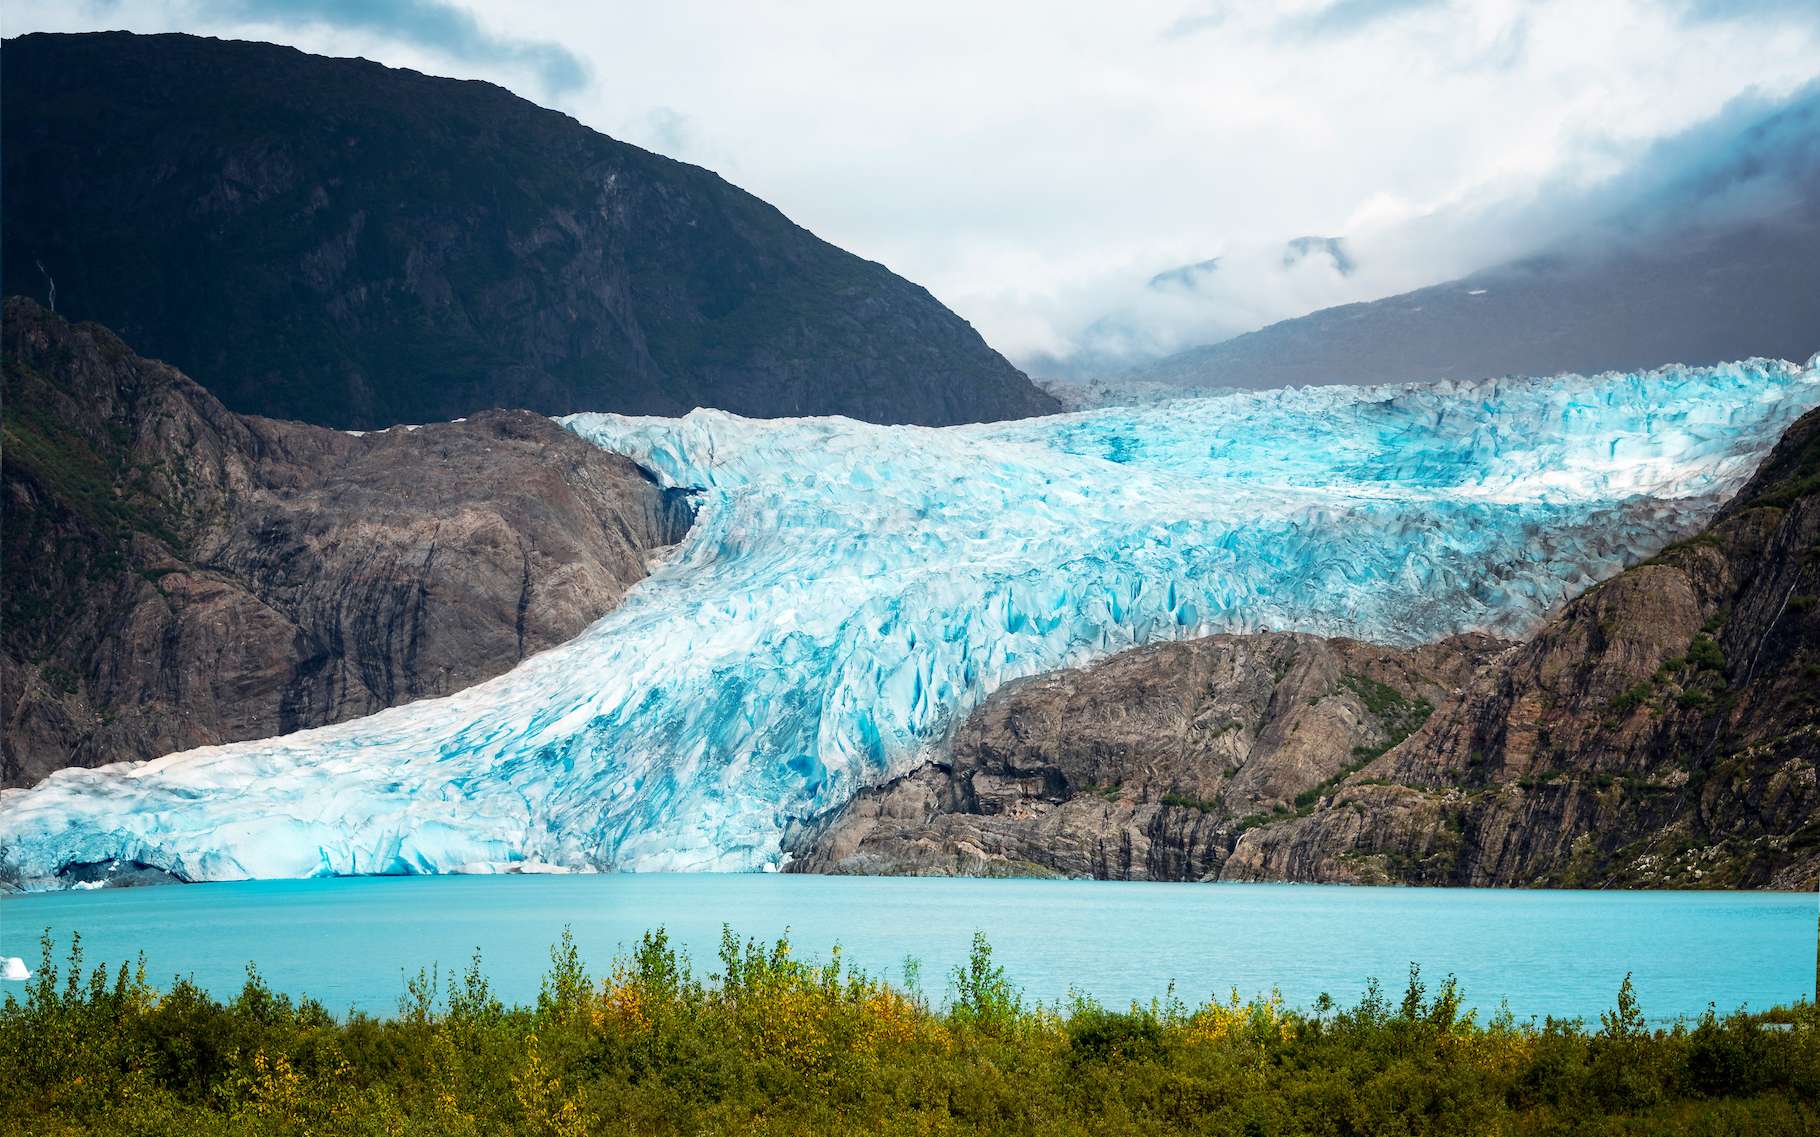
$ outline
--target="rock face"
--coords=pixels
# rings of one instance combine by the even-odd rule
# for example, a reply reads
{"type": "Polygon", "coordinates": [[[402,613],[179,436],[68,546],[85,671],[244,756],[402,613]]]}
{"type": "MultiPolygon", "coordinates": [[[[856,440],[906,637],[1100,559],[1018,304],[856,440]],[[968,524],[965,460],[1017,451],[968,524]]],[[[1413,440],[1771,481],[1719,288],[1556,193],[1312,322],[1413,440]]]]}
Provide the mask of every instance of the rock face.
{"type": "Polygon", "coordinates": [[[72,318],[104,322],[139,350],[180,367],[236,411],[357,429],[446,420],[501,405],[552,414],[586,410],[675,415],[703,405],[759,417],[836,413],[877,422],[935,425],[1051,413],[1059,407],[923,288],[825,242],[713,173],[623,144],[489,84],[445,79],[266,44],[115,33],[23,36],[6,42],[0,78],[7,106],[1,142],[4,293],[32,295],[72,318]]]}
{"type": "Polygon", "coordinates": [[[1816,887],[1820,874],[1820,411],[1793,425],[1763,468],[1707,530],[1581,595],[1521,646],[1471,638],[1407,650],[1293,635],[1223,636],[1132,651],[1082,671],[1058,672],[995,692],[956,732],[949,755],[871,791],[799,836],[793,868],[801,871],[1000,874],[1053,873],[1126,879],[1236,879],[1519,886],[1816,887]]]}
{"type": "Polygon", "coordinates": [[[929,764],[865,794],[797,843],[795,871],[1000,875],[1030,873],[1145,880],[1193,880],[1216,876],[1237,834],[1261,819],[1310,808],[1323,791],[1409,734],[1482,663],[1511,646],[1484,636],[1459,637],[1406,652],[1350,640],[1265,632],[1162,644],[1122,653],[1084,670],[1055,672],[1001,688],[957,730],[947,760],[929,764]]]}
{"type": "Polygon", "coordinates": [[[1820,875],[1820,415],[1812,412],[1790,429],[1769,461],[1708,530],[1582,595],[1514,655],[1483,672],[1416,735],[1353,778],[1312,816],[1244,833],[1222,873],[1229,878],[1380,881],[1460,884],[1643,885],[1814,888],[1820,875]]]}
{"type": "Polygon", "coordinates": [[[529,412],[486,412],[467,421],[357,436],[335,430],[236,415],[174,368],[141,358],[99,326],[68,324],[29,301],[14,298],[4,312],[4,657],[0,664],[5,786],[29,784],[55,768],[161,755],[194,746],[284,733],[451,691],[503,672],[526,655],[570,638],[614,605],[660,550],[686,533],[692,511],[627,460],[600,450],[529,412]]]}

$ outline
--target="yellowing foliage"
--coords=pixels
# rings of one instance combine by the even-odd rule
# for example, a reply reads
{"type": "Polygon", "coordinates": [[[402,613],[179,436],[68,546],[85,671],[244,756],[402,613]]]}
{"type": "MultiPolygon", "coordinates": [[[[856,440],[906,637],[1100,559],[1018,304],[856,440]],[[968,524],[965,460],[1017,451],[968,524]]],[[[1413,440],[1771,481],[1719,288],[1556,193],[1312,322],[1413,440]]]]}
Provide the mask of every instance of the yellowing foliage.
{"type": "Polygon", "coordinates": [[[1355,1007],[1290,1008],[1280,993],[1187,1006],[1175,998],[1114,1012],[1079,994],[1062,1006],[1027,1006],[981,939],[940,1003],[845,968],[837,950],[825,964],[794,958],[786,941],[765,945],[724,936],[718,974],[704,981],[658,930],[595,983],[568,936],[557,946],[535,1007],[507,1007],[494,997],[477,960],[447,984],[434,968],[411,979],[396,1018],[333,1017],[317,1004],[272,992],[252,970],[239,997],[223,1004],[182,980],[160,994],[135,969],[85,971],[78,943],[61,970],[49,955],[25,995],[0,1007],[0,1050],[10,1065],[0,1084],[0,1133],[256,1135],[709,1134],[1249,1134],[1598,1132],[1805,1134],[1820,1131],[1820,1013],[1808,1003],[1777,1013],[1776,1029],[1747,1014],[1651,1026],[1628,982],[1595,1030],[1577,1022],[1519,1023],[1503,1012],[1480,1026],[1450,979],[1431,992],[1414,968],[1400,1003],[1372,984],[1355,1007]]]}

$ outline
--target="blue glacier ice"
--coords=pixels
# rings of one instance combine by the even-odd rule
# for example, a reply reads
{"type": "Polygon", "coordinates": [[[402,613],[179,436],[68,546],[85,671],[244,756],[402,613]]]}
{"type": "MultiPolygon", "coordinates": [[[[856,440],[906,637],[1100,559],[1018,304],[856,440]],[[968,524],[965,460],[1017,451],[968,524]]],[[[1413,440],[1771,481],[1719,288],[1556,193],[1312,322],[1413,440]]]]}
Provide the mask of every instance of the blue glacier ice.
{"type": "Polygon", "coordinates": [[[299,734],[54,775],[33,788],[0,794],[0,875],[33,888],[52,884],[65,864],[133,860],[197,879],[550,868],[750,870],[777,866],[786,826],[824,812],[938,744],[949,726],[1000,683],[1151,641],[1264,626],[1412,643],[1475,627],[1520,634],[1563,599],[1700,523],[1747,477],[1789,421],[1820,401],[1820,357],[1804,366],[1768,361],[1579,378],[1235,393],[1010,423],[938,429],[875,426],[842,419],[750,420],[707,410],[674,420],[585,413],[563,420],[575,433],[645,464],[666,484],[695,490],[700,518],[676,554],[584,634],[466,692],[299,734]]]}

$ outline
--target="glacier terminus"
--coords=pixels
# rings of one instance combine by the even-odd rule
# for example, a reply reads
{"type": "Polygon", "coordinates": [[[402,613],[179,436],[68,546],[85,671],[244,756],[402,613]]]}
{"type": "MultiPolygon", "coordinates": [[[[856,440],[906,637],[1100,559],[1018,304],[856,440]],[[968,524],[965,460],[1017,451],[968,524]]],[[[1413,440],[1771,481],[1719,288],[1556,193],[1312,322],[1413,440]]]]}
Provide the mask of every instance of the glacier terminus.
{"type": "Polygon", "coordinates": [[[26,888],[56,887],[69,866],[133,862],[194,880],[563,868],[582,870],[753,870],[778,867],[785,833],[924,756],[985,695],[1005,682],[1157,640],[1266,627],[1408,644],[1471,629],[1520,634],[1560,602],[1701,523],[1747,478],[1786,425],[1820,401],[1820,356],[1804,365],[1767,361],[1544,379],[1236,392],[1029,420],[938,429],[871,425],[840,418],[753,420],[702,409],[677,420],[580,413],[561,420],[571,430],[695,494],[699,519],[675,555],[581,636],[463,692],[288,736],[192,750],[148,762],[59,771],[33,787],[0,793],[0,877],[26,888]]]}

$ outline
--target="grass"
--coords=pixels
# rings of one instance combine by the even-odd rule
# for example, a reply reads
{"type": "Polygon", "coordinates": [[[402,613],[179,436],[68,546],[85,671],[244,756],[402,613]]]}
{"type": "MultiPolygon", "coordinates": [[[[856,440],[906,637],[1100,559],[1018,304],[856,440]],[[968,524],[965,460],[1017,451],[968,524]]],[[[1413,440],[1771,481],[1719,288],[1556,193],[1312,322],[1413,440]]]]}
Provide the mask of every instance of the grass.
{"type": "MultiPolygon", "coordinates": [[[[1410,699],[1389,685],[1365,676],[1347,673],[1340,678],[1339,685],[1359,698],[1368,713],[1378,719],[1385,733],[1384,738],[1374,745],[1354,746],[1351,759],[1323,781],[1298,793],[1293,804],[1293,816],[1304,817],[1311,815],[1319,802],[1348,778],[1404,741],[1424,724],[1433,713],[1434,706],[1426,699],[1410,699]]],[[[1241,821],[1241,830],[1278,818],[1287,810],[1280,810],[1274,813],[1253,815],[1241,821]]]]}
{"type": "MultiPolygon", "coordinates": [[[[53,573],[14,572],[0,592],[0,624],[16,654],[36,662],[47,658],[70,625],[83,596],[112,587],[115,577],[129,565],[135,534],[143,534],[175,551],[185,550],[180,517],[146,487],[142,469],[128,465],[133,442],[121,425],[111,424],[87,437],[60,418],[55,409],[58,400],[71,396],[9,351],[0,375],[0,454],[9,482],[25,497],[8,505],[5,552],[11,563],[36,562],[58,566],[53,573]]],[[[53,688],[68,695],[76,689],[73,675],[66,671],[45,677],[53,688]]]]}
{"type": "Polygon", "coordinates": [[[1724,704],[1726,697],[1728,662],[1714,635],[1723,627],[1727,614],[1722,610],[1709,618],[1692,639],[1685,654],[1665,659],[1650,677],[1631,686],[1607,705],[1614,718],[1608,721],[1607,728],[1614,728],[1640,707],[1658,707],[1667,687],[1677,686],[1674,703],[1683,710],[1703,710],[1724,704]]]}
{"type": "Polygon", "coordinates": [[[1353,751],[1354,767],[1331,780],[1335,784],[1345,776],[1397,746],[1422,726],[1433,713],[1434,706],[1426,699],[1410,699],[1389,685],[1365,676],[1348,673],[1340,678],[1339,685],[1356,695],[1369,713],[1378,719],[1385,732],[1386,738],[1378,745],[1355,747],[1353,751]]]}
{"type": "Polygon", "coordinates": [[[144,532],[174,549],[183,549],[183,540],[172,530],[157,502],[141,492],[123,492],[130,480],[126,462],[133,442],[118,425],[109,429],[108,444],[98,451],[41,404],[52,398],[53,385],[17,359],[6,360],[3,443],[6,460],[33,473],[56,500],[99,531],[121,541],[132,532],[144,532]]]}
{"type": "MultiPolygon", "coordinates": [[[[1350,777],[1404,741],[1432,716],[1434,707],[1427,699],[1411,699],[1390,685],[1363,675],[1348,673],[1341,676],[1338,686],[1356,696],[1369,714],[1378,720],[1385,736],[1376,744],[1355,746],[1348,762],[1322,781],[1298,793],[1292,805],[1279,804],[1267,811],[1255,812],[1239,819],[1235,831],[1241,833],[1258,826],[1291,817],[1299,818],[1311,815],[1320,802],[1350,777]]],[[[1194,804],[1184,801],[1172,804],[1194,804]]]]}
{"type": "Polygon", "coordinates": [[[1198,798],[1172,791],[1164,794],[1160,801],[1166,806],[1189,808],[1205,813],[1212,813],[1220,811],[1221,807],[1218,801],[1198,798]]]}
{"type": "Polygon", "coordinates": [[[914,967],[901,987],[843,969],[838,949],[826,964],[796,960],[787,941],[765,945],[724,934],[716,972],[704,980],[658,930],[596,980],[565,934],[534,1006],[506,1006],[494,995],[477,956],[459,976],[423,970],[408,982],[396,1017],[333,1016],[318,1003],[274,993],[251,967],[241,993],[222,1003],[182,979],[159,992],[137,966],[86,968],[76,941],[60,968],[47,933],[43,960],[22,1001],[10,996],[0,1014],[0,1131],[25,1134],[835,1134],[839,1133],[1148,1134],[1813,1133],[1820,1124],[1820,1014],[1806,1002],[1761,1018],[1738,1014],[1652,1028],[1627,980],[1600,1023],[1516,1021],[1506,1010],[1481,1022],[1450,978],[1432,987],[1414,966],[1400,1000],[1371,983],[1358,1005],[1342,1009],[1324,996],[1306,1010],[1289,1009],[1280,997],[1214,999],[1192,1008],[1173,996],[1115,1011],[1079,995],[1058,1006],[1028,1005],[980,937],[938,1001],[923,993],[914,967]]]}

